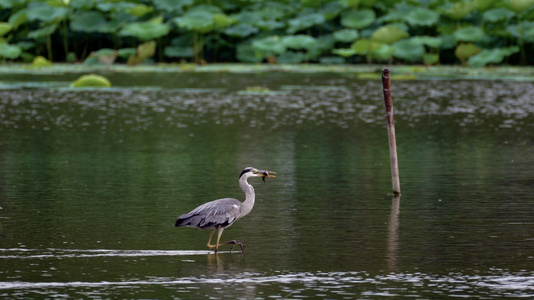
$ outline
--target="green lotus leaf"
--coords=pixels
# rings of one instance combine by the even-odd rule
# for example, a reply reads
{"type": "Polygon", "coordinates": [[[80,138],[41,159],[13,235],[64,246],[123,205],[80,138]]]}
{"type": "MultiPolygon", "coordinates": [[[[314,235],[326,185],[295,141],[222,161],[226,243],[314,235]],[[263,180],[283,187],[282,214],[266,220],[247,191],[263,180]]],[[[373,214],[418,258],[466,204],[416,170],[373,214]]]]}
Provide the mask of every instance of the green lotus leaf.
{"type": "Polygon", "coordinates": [[[277,36],[271,36],[252,42],[252,46],[262,57],[266,57],[276,55],[280,55],[286,51],[286,45],[283,43],[281,38],[277,36]]]}
{"type": "Polygon", "coordinates": [[[224,14],[220,13],[213,15],[213,29],[215,30],[225,28],[237,22],[238,21],[224,14]]]}
{"type": "Polygon", "coordinates": [[[321,0],[301,0],[301,6],[307,8],[317,8],[321,5],[323,1],[321,0]]]}
{"type": "Polygon", "coordinates": [[[454,36],[457,41],[466,42],[478,42],[484,39],[485,35],[485,34],[482,28],[478,27],[470,26],[472,27],[468,27],[462,28],[458,30],[453,34],[454,36]]]}
{"type": "Polygon", "coordinates": [[[318,41],[314,38],[310,36],[304,35],[295,35],[293,36],[286,36],[282,38],[282,42],[287,48],[294,49],[310,49],[314,47],[317,42],[318,41]]]}
{"type": "Polygon", "coordinates": [[[37,20],[42,21],[46,23],[52,23],[52,22],[64,19],[67,15],[68,11],[66,7],[56,7],[50,6],[44,3],[40,3],[42,4],[34,6],[28,8],[27,13],[27,17],[29,21],[33,21],[37,20]]]}
{"type": "Polygon", "coordinates": [[[91,56],[97,57],[98,61],[98,63],[108,65],[112,65],[115,60],[119,51],[115,51],[117,50],[107,48],[103,48],[95,52],[93,52],[91,56]]]}
{"type": "Polygon", "coordinates": [[[475,67],[479,67],[484,66],[491,63],[498,64],[502,62],[504,58],[513,54],[519,52],[519,47],[515,46],[511,46],[513,47],[503,48],[492,49],[490,50],[486,49],[475,55],[469,58],[468,64],[475,67]]]}
{"type": "Polygon", "coordinates": [[[32,63],[32,67],[40,68],[43,67],[47,67],[52,66],[52,63],[48,60],[42,56],[38,56],[34,58],[32,63]]]}
{"type": "Polygon", "coordinates": [[[206,33],[212,30],[213,22],[213,13],[206,11],[198,10],[200,11],[191,11],[185,14],[181,17],[175,18],[174,21],[178,27],[202,33],[206,33]]]}
{"type": "Polygon", "coordinates": [[[23,4],[27,1],[24,0],[1,0],[0,3],[0,8],[3,9],[9,9],[15,6],[23,4]]]}
{"type": "Polygon", "coordinates": [[[19,27],[19,26],[27,23],[28,21],[27,12],[29,11],[26,9],[21,9],[21,10],[11,15],[8,20],[8,23],[12,25],[13,29],[15,29],[19,27]]]}
{"type": "Polygon", "coordinates": [[[5,43],[0,43],[0,57],[1,57],[9,59],[15,59],[19,57],[21,55],[22,51],[18,46],[5,43]]]}
{"type": "Polygon", "coordinates": [[[380,42],[375,41],[368,39],[360,39],[358,40],[352,44],[352,49],[356,50],[356,54],[363,55],[370,55],[375,51],[379,49],[383,44],[380,42]]]}
{"type": "Polygon", "coordinates": [[[242,23],[240,24],[229,27],[224,30],[224,33],[229,36],[242,38],[255,34],[259,32],[258,28],[249,24],[242,23]]]}
{"type": "Polygon", "coordinates": [[[189,57],[193,57],[194,53],[192,47],[172,46],[166,46],[164,52],[165,56],[170,57],[183,57],[181,58],[189,57]]]}
{"type": "Polygon", "coordinates": [[[285,24],[281,22],[274,20],[260,20],[256,22],[255,21],[254,25],[263,30],[268,31],[278,29],[285,27],[285,24]]]}
{"type": "Polygon", "coordinates": [[[404,20],[409,24],[413,26],[431,26],[437,23],[440,15],[436,12],[427,8],[417,7],[409,12],[405,15],[404,20]]]}
{"type": "Polygon", "coordinates": [[[333,48],[332,53],[340,56],[345,58],[348,57],[358,54],[355,49],[351,48],[348,48],[344,49],[334,49],[333,48]]]}
{"type": "Polygon", "coordinates": [[[431,48],[439,48],[442,46],[443,42],[443,40],[442,39],[438,37],[422,36],[418,36],[411,38],[415,41],[423,45],[425,45],[431,48]]]}
{"type": "Polygon", "coordinates": [[[525,21],[521,23],[522,27],[523,35],[523,39],[528,42],[533,43],[534,41],[534,22],[529,22],[525,21]]]}
{"type": "Polygon", "coordinates": [[[379,47],[372,51],[370,54],[372,58],[385,61],[391,58],[396,49],[389,45],[388,44],[382,43],[379,47]]]}
{"type": "Polygon", "coordinates": [[[98,32],[101,27],[106,25],[107,21],[101,13],[97,11],[81,11],[73,14],[70,24],[71,31],[92,32],[98,32]]]}
{"type": "Polygon", "coordinates": [[[12,25],[7,22],[0,22],[0,37],[4,36],[12,30],[12,25]]]}
{"type": "Polygon", "coordinates": [[[37,45],[33,42],[29,41],[20,41],[22,42],[17,42],[19,43],[15,44],[23,50],[28,50],[35,47],[37,45]]]}
{"type": "Polygon", "coordinates": [[[342,14],[341,23],[343,26],[356,29],[361,29],[367,27],[372,24],[376,20],[376,16],[374,11],[369,9],[363,9],[365,10],[352,11],[342,14]]]}
{"type": "Polygon", "coordinates": [[[84,75],[78,78],[78,79],[71,83],[71,87],[79,88],[88,87],[100,87],[107,88],[111,87],[111,83],[108,79],[103,76],[95,74],[87,74],[89,75],[84,75]]]}
{"type": "Polygon", "coordinates": [[[117,51],[117,55],[122,58],[127,59],[131,56],[136,55],[137,53],[137,49],[135,48],[122,48],[117,51]]]}
{"type": "Polygon", "coordinates": [[[427,65],[434,65],[439,63],[439,55],[437,54],[429,53],[425,53],[423,56],[423,60],[426,66],[427,65]]]}
{"type": "Polygon", "coordinates": [[[340,2],[336,1],[331,1],[333,2],[328,2],[323,4],[322,9],[321,7],[320,12],[324,17],[327,21],[331,20],[338,16],[344,9],[344,7],[340,2]]]}
{"type": "Polygon", "coordinates": [[[359,38],[359,34],[357,30],[353,29],[343,29],[333,33],[333,35],[336,41],[345,42],[352,42],[359,38]]]}
{"type": "Polygon", "coordinates": [[[262,61],[263,60],[263,56],[262,55],[257,53],[251,44],[247,43],[242,43],[237,46],[236,53],[236,57],[239,61],[249,63],[257,63],[262,61]]]}
{"type": "Polygon", "coordinates": [[[183,7],[193,5],[194,0],[153,0],[153,2],[157,10],[163,10],[167,12],[172,13],[182,12],[183,8],[183,7]]]}
{"type": "Polygon", "coordinates": [[[163,17],[159,17],[148,21],[142,22],[136,22],[130,23],[123,27],[123,29],[118,33],[123,36],[133,36],[143,41],[146,41],[158,38],[166,35],[169,33],[170,29],[169,25],[162,23],[163,17]]]}
{"type": "Polygon", "coordinates": [[[52,35],[56,30],[58,26],[57,24],[51,24],[53,25],[46,26],[34,31],[30,31],[32,32],[28,33],[28,37],[34,39],[46,37],[52,35]]]}
{"type": "Polygon", "coordinates": [[[455,54],[458,59],[464,63],[471,57],[481,52],[482,50],[481,48],[471,43],[462,43],[457,46],[455,50],[455,54]]]}
{"type": "Polygon", "coordinates": [[[143,62],[154,55],[156,50],[156,42],[154,41],[149,41],[151,42],[146,42],[142,44],[137,47],[136,55],[135,55],[128,57],[127,64],[130,65],[135,65],[139,64],[143,62]]]}
{"type": "Polygon", "coordinates": [[[411,39],[404,39],[393,44],[392,47],[394,50],[393,56],[397,58],[403,59],[409,61],[415,61],[420,60],[423,56],[425,52],[424,46],[417,42],[417,40],[411,39]]]}
{"type": "Polygon", "coordinates": [[[510,0],[506,2],[507,7],[511,10],[515,12],[517,14],[527,11],[530,7],[534,5],[534,0],[510,0]]]}
{"type": "Polygon", "coordinates": [[[461,19],[465,17],[477,8],[477,5],[475,1],[468,1],[466,2],[457,2],[453,4],[447,4],[446,7],[447,8],[444,12],[444,14],[452,18],[457,20],[461,19]]]}
{"type": "MultiPolygon", "coordinates": [[[[362,7],[366,7],[369,8],[373,7],[377,4],[379,0],[360,0],[360,4],[362,7]]],[[[383,1],[381,0],[381,2],[385,2],[383,1]]]]}
{"type": "Polygon", "coordinates": [[[344,64],[346,63],[346,59],[342,57],[332,56],[325,56],[327,57],[322,57],[319,59],[319,63],[322,64],[344,64]]]}
{"type": "Polygon", "coordinates": [[[339,0],[340,3],[345,6],[350,7],[357,8],[362,0],[339,0]]]}
{"type": "Polygon", "coordinates": [[[131,7],[129,7],[126,11],[127,13],[137,17],[141,17],[154,11],[154,7],[145,5],[146,4],[136,4],[135,6],[131,7]]]}
{"type": "Polygon", "coordinates": [[[289,64],[297,64],[302,62],[306,60],[306,58],[305,54],[301,52],[288,51],[283,53],[277,57],[277,61],[278,63],[289,64]]]}
{"type": "Polygon", "coordinates": [[[378,42],[385,43],[390,45],[396,42],[409,36],[409,34],[401,29],[395,26],[390,25],[386,25],[379,28],[372,34],[371,39],[378,42]]]}
{"type": "Polygon", "coordinates": [[[483,15],[485,21],[492,22],[504,21],[508,20],[514,16],[515,14],[511,11],[505,8],[500,7],[502,8],[497,8],[486,11],[483,15]]]}
{"type": "Polygon", "coordinates": [[[288,33],[293,34],[301,30],[306,29],[313,26],[322,24],[326,21],[324,16],[322,14],[316,13],[309,13],[311,14],[306,14],[298,16],[297,18],[293,19],[288,22],[289,26],[287,30],[288,33]]]}

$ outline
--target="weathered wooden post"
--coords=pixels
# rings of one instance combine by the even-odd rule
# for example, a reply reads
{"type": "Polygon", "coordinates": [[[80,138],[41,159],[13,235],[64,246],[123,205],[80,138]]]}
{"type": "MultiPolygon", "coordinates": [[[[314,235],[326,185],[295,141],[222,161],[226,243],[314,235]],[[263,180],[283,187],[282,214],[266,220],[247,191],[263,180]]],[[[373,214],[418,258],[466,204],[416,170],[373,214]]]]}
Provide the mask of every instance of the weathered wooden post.
{"type": "Polygon", "coordinates": [[[397,154],[395,130],[394,117],[392,96],[391,89],[390,72],[388,68],[383,69],[382,78],[385,105],[387,126],[389,143],[390,160],[391,166],[392,184],[394,196],[401,194],[400,183],[397,154]]]}

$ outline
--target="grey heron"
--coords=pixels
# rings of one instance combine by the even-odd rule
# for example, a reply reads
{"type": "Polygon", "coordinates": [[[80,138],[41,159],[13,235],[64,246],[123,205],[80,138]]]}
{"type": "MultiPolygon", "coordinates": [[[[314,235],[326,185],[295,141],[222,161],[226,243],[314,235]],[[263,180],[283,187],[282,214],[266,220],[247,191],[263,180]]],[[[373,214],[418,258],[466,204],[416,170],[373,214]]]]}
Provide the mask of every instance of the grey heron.
{"type": "Polygon", "coordinates": [[[232,250],[236,244],[240,246],[242,252],[244,252],[244,246],[241,241],[233,240],[221,243],[220,239],[224,230],[233,224],[237,220],[247,215],[253,208],[255,201],[255,194],[253,186],[246,181],[251,177],[262,177],[263,181],[267,177],[275,177],[276,172],[264,170],[260,170],[252,167],[247,167],[241,173],[239,177],[239,185],[245,194],[245,200],[244,202],[231,198],[224,198],[212,201],[201,205],[194,209],[189,213],[180,215],[173,226],[180,227],[178,226],[194,227],[202,229],[211,229],[210,237],[206,246],[211,249],[215,248],[215,254],[218,250],[219,246],[223,245],[232,244],[232,250]],[[216,229],[218,230],[217,242],[214,246],[210,243],[216,229]]]}

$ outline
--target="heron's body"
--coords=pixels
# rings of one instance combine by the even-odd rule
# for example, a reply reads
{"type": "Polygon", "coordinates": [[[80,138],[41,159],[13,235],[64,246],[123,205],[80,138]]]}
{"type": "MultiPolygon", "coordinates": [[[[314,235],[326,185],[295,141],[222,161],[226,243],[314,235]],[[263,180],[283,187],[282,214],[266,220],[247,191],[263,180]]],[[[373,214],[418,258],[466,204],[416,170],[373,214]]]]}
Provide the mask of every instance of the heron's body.
{"type": "Polygon", "coordinates": [[[250,167],[244,169],[239,178],[239,184],[246,196],[244,202],[231,198],[225,198],[212,201],[201,205],[190,212],[179,216],[174,225],[179,226],[194,227],[202,229],[211,229],[211,234],[207,246],[214,249],[217,253],[219,245],[230,244],[238,244],[244,252],[244,246],[240,241],[234,240],[228,242],[220,243],[220,238],[225,228],[229,227],[237,220],[247,215],[253,208],[255,200],[254,188],[246,181],[250,177],[274,177],[275,172],[260,170],[250,167]],[[211,239],[216,228],[218,231],[218,236],[216,245],[211,245],[211,239]]]}

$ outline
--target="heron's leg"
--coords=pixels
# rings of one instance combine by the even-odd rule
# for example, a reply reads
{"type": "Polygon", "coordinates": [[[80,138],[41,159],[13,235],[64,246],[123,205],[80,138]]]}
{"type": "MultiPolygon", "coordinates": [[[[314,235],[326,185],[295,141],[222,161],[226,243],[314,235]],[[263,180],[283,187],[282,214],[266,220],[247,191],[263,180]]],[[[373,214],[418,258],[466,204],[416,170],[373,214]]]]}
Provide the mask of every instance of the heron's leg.
{"type": "Polygon", "coordinates": [[[215,229],[213,229],[212,231],[211,229],[210,237],[207,244],[207,247],[211,249],[215,247],[216,249],[217,247],[217,245],[211,245],[211,241],[214,233],[215,231],[215,229]]]}

